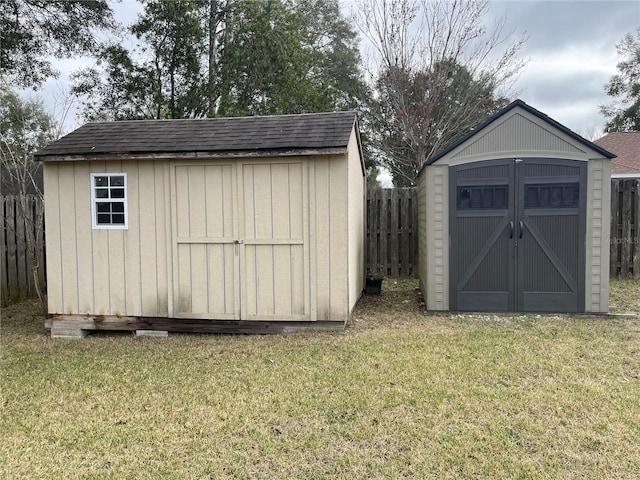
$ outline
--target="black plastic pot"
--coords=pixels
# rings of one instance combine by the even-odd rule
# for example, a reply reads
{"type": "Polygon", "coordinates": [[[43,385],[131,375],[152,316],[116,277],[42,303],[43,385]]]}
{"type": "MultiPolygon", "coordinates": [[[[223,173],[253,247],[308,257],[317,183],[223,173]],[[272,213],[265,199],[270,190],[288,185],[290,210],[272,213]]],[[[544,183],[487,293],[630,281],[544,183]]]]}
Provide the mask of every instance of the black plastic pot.
{"type": "Polygon", "coordinates": [[[374,277],[370,276],[366,278],[365,289],[365,293],[370,294],[379,295],[381,292],[381,287],[383,280],[382,278],[374,277]]]}

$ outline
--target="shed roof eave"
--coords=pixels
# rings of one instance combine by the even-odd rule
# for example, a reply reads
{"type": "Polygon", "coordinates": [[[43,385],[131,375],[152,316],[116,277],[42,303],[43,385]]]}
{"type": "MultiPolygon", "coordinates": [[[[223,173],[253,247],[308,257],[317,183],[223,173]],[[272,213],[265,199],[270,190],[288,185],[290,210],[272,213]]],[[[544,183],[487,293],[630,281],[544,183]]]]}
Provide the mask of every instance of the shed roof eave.
{"type": "Polygon", "coordinates": [[[88,154],[39,155],[34,155],[35,161],[48,162],[98,161],[111,160],[125,161],[146,160],[178,160],[240,158],[257,158],[299,156],[336,155],[347,154],[347,147],[316,148],[307,148],[301,149],[297,148],[269,150],[207,151],[173,152],[111,152],[88,154]]]}

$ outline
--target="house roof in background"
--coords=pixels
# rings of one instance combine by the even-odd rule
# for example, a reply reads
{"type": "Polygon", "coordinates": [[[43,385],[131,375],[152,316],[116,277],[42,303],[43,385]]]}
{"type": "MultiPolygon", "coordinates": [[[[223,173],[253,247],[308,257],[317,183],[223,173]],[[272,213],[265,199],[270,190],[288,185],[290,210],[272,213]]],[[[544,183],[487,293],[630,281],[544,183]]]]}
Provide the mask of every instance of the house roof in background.
{"type": "Polygon", "coordinates": [[[272,152],[311,149],[344,149],[348,144],[352,130],[357,121],[355,112],[341,112],[269,116],[167,120],[143,120],[88,123],[34,154],[37,161],[58,160],[63,156],[80,156],[88,159],[103,157],[107,155],[188,153],[192,152],[213,153],[232,153],[258,151],[272,152]]]}
{"type": "Polygon", "coordinates": [[[608,150],[616,154],[618,158],[612,159],[611,166],[612,175],[629,175],[634,174],[640,177],[640,132],[612,132],[595,141],[595,143],[608,150]]]}

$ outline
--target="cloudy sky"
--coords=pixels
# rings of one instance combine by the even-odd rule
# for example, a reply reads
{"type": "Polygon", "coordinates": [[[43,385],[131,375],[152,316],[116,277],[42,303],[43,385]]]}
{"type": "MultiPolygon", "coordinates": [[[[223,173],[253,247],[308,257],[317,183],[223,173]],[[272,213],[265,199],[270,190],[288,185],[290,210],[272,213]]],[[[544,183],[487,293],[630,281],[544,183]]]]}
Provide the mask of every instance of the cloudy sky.
{"type": "MultiPolygon", "coordinates": [[[[640,25],[640,1],[510,1],[493,1],[490,15],[506,15],[505,32],[513,32],[514,40],[526,32],[528,39],[521,52],[522,58],[528,58],[529,62],[513,88],[514,95],[578,133],[589,138],[597,137],[606,120],[599,114],[598,105],[610,102],[604,91],[604,85],[615,72],[618,59],[615,46],[626,33],[634,32],[640,25]]],[[[47,105],[52,105],[54,91],[65,83],[68,73],[82,65],[92,64],[87,60],[70,60],[58,64],[61,74],[60,81],[50,81],[41,91],[47,105]]],[[[124,23],[131,23],[142,7],[133,0],[124,0],[115,6],[118,20],[124,23]]],[[[71,129],[78,124],[70,119],[71,129]]]]}
{"type": "Polygon", "coordinates": [[[571,129],[584,136],[592,135],[603,128],[606,119],[599,114],[598,106],[610,102],[604,91],[604,85],[616,71],[616,66],[619,60],[615,47],[626,34],[634,32],[640,25],[640,1],[498,1],[493,3],[492,10],[499,14],[507,13],[507,27],[517,35],[527,31],[528,39],[522,50],[522,56],[530,60],[514,87],[515,92],[519,98],[571,129]]]}

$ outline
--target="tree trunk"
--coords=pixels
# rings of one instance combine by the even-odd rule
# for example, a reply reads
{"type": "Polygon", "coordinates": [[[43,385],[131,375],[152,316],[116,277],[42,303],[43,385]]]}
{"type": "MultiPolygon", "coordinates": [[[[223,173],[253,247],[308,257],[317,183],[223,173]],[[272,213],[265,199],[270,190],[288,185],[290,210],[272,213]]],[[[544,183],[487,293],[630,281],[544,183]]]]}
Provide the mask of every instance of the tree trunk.
{"type": "Polygon", "coordinates": [[[218,9],[218,0],[210,0],[209,16],[208,21],[209,36],[208,55],[208,89],[207,93],[208,97],[208,116],[211,117],[215,116],[216,110],[215,106],[216,100],[215,89],[215,85],[218,72],[217,67],[216,42],[217,44],[217,27],[218,23],[217,19],[218,9]]]}

